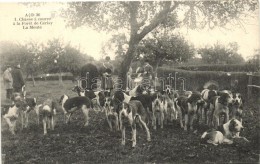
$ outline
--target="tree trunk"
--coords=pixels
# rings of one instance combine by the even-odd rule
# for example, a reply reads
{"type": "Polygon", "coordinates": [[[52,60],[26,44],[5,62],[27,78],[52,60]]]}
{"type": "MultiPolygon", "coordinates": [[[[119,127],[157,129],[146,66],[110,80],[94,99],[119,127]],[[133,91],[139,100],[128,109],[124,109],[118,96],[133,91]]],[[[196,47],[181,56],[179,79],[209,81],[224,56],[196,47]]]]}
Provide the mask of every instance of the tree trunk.
{"type": "Polygon", "coordinates": [[[63,85],[62,76],[61,70],[59,70],[59,84],[62,85],[63,85]]]}
{"type": "Polygon", "coordinates": [[[129,69],[130,65],[135,53],[136,49],[138,45],[139,41],[134,39],[130,39],[129,46],[129,47],[125,55],[125,57],[121,64],[120,69],[121,67],[120,71],[121,70],[119,74],[119,79],[122,80],[122,84],[120,89],[124,90],[126,89],[126,85],[127,73],[129,69]]]}
{"type": "Polygon", "coordinates": [[[33,83],[33,87],[35,87],[35,82],[34,75],[32,73],[31,75],[33,83]]]}
{"type": "Polygon", "coordinates": [[[163,59],[160,58],[156,59],[157,63],[156,61],[155,73],[157,73],[157,68],[158,70],[159,65],[162,60],[163,59]]]}

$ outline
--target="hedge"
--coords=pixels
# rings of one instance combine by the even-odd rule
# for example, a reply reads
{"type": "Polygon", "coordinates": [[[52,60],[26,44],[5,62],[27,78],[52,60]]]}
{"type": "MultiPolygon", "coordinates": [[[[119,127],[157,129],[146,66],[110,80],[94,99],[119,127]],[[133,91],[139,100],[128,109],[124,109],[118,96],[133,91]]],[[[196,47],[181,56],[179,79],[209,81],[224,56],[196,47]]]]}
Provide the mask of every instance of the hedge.
{"type": "Polygon", "coordinates": [[[188,70],[197,71],[216,71],[233,72],[258,72],[260,70],[260,66],[255,64],[250,64],[246,63],[248,64],[238,64],[218,65],[198,65],[182,66],[175,67],[178,69],[188,70]]]}
{"type": "MultiPolygon", "coordinates": [[[[230,89],[233,84],[235,80],[238,80],[238,86],[241,93],[247,93],[248,77],[247,72],[229,72],[231,73],[220,71],[190,71],[178,69],[170,68],[158,68],[157,72],[157,76],[160,77],[165,78],[169,77],[170,73],[174,78],[175,72],[179,72],[176,74],[177,80],[178,78],[182,77],[186,79],[186,90],[190,90],[194,91],[195,90],[200,91],[202,90],[205,83],[211,80],[215,81],[219,84],[219,88],[220,90],[225,89],[230,89]]],[[[253,79],[252,84],[259,85],[260,78],[258,77],[253,77],[253,79]]],[[[181,82],[182,81],[178,80],[176,82],[176,88],[179,89],[183,86],[181,86],[181,82]]]]}

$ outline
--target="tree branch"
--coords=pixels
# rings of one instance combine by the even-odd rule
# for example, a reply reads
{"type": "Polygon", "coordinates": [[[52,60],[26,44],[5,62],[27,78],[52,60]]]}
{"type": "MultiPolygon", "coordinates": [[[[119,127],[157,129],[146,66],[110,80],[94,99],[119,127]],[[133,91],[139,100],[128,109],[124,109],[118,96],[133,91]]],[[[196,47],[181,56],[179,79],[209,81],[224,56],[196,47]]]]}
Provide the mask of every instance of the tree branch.
{"type": "Polygon", "coordinates": [[[137,33],[139,26],[138,27],[137,16],[137,12],[139,4],[138,3],[140,2],[130,2],[129,6],[130,20],[129,19],[131,28],[131,34],[129,35],[134,36],[137,34],[137,33]]]}
{"type": "Polygon", "coordinates": [[[171,7],[171,3],[169,0],[167,3],[166,1],[163,9],[162,11],[161,11],[152,19],[150,24],[144,27],[142,31],[138,34],[138,39],[140,40],[146,36],[144,35],[146,35],[155,28],[166,19],[168,13],[172,11],[178,7],[179,3],[177,2],[174,3],[174,6],[171,7]]]}
{"type": "Polygon", "coordinates": [[[148,11],[147,9],[146,14],[143,20],[141,20],[143,21],[138,24],[139,28],[143,26],[145,23],[148,17],[148,11]]]}

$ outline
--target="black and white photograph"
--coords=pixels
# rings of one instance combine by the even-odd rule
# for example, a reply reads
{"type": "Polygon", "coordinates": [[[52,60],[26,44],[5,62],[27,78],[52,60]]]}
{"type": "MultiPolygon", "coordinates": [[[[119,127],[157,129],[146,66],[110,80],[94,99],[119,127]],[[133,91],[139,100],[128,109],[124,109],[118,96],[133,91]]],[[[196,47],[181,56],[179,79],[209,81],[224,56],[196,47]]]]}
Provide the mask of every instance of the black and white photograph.
{"type": "Polygon", "coordinates": [[[66,0],[62,1],[13,1],[0,1],[0,41],[1,95],[1,150],[0,163],[53,163],[57,164],[70,163],[174,163],[178,164],[205,163],[260,163],[260,27],[259,0],[205,0],[107,1],[66,0]]]}

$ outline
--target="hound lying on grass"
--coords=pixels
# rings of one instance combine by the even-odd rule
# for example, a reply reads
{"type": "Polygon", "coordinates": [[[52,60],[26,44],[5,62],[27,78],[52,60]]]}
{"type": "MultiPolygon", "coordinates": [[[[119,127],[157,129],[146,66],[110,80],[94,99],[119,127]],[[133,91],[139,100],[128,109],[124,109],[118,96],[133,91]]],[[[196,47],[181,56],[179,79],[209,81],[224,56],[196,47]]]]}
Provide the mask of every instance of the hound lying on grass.
{"type": "Polygon", "coordinates": [[[223,143],[228,144],[232,144],[233,142],[233,140],[231,139],[237,138],[241,138],[245,140],[247,142],[249,142],[246,138],[242,137],[240,137],[240,133],[243,129],[244,128],[239,120],[235,119],[231,119],[226,123],[218,127],[217,130],[212,129],[205,132],[203,134],[201,137],[202,141],[205,141],[214,145],[222,144],[223,143]]]}

